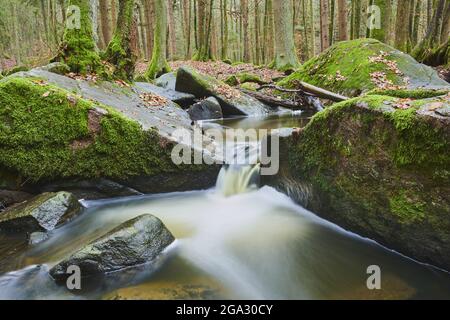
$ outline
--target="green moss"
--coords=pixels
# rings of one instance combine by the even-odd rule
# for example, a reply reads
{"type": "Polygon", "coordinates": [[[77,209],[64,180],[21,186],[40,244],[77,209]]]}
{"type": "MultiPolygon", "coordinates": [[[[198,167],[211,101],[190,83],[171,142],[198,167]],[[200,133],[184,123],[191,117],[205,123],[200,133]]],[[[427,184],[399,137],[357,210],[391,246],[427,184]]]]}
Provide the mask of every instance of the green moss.
{"type": "Polygon", "coordinates": [[[25,71],[29,71],[30,69],[28,67],[24,66],[16,66],[9,70],[4,71],[4,75],[7,76],[11,75],[15,73],[25,71]]]}
{"type": "Polygon", "coordinates": [[[376,72],[382,72],[385,76],[386,80],[392,82],[391,86],[397,86],[402,87],[407,86],[406,77],[416,83],[445,85],[431,69],[427,69],[420,65],[411,57],[393,48],[374,39],[360,39],[356,40],[339,42],[318,56],[313,58],[308,61],[297,71],[279,82],[278,84],[285,87],[292,88],[296,87],[296,81],[303,81],[326,89],[335,92],[351,96],[357,96],[362,93],[377,89],[377,86],[372,79],[372,74],[376,72]],[[400,73],[385,62],[381,61],[371,61],[370,58],[375,57],[379,57],[383,53],[385,54],[384,59],[395,63],[400,73]]]}
{"type": "Polygon", "coordinates": [[[153,131],[143,131],[138,123],[125,118],[113,109],[74,96],[69,92],[50,85],[41,86],[28,79],[12,78],[0,83],[0,166],[17,173],[32,182],[74,177],[83,178],[107,177],[113,179],[120,179],[132,176],[147,175],[163,172],[172,172],[179,169],[170,161],[170,151],[160,145],[159,136],[153,131]],[[89,113],[96,107],[101,107],[109,112],[102,116],[98,130],[93,130],[89,123],[89,113]]]}
{"type": "Polygon", "coordinates": [[[96,47],[93,37],[92,22],[90,16],[90,6],[89,1],[83,0],[70,0],[69,6],[77,6],[80,10],[80,28],[66,28],[64,33],[63,42],[59,53],[53,61],[58,61],[66,63],[72,72],[84,74],[89,73],[97,73],[102,76],[105,76],[105,71],[96,47]]]}
{"type": "Polygon", "coordinates": [[[235,86],[239,85],[239,81],[236,75],[232,75],[228,77],[224,82],[230,86],[235,86]]]}
{"type": "Polygon", "coordinates": [[[404,90],[389,90],[373,89],[366,94],[371,95],[382,95],[400,98],[407,99],[423,99],[435,97],[444,95],[448,94],[450,90],[444,90],[426,89],[404,90]]]}
{"type": "Polygon", "coordinates": [[[415,200],[408,197],[408,191],[401,191],[389,199],[389,204],[391,212],[398,216],[401,221],[405,223],[412,223],[423,220],[426,216],[425,214],[426,204],[420,201],[415,200]]]}
{"type": "Polygon", "coordinates": [[[229,59],[225,59],[221,61],[224,62],[226,64],[231,65],[234,63],[229,59]]]}
{"type": "Polygon", "coordinates": [[[257,89],[259,86],[258,84],[250,82],[245,82],[240,85],[241,88],[244,89],[251,91],[257,91],[257,89]]]}

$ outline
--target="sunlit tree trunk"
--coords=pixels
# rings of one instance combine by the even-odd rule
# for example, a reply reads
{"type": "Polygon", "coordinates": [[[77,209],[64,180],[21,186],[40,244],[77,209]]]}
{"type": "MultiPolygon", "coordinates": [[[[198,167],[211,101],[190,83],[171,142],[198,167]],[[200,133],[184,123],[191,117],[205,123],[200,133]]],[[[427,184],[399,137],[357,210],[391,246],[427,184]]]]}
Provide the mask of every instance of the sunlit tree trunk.
{"type": "Polygon", "coordinates": [[[320,10],[321,40],[321,49],[322,51],[326,50],[329,46],[330,43],[329,38],[329,4],[328,0],[320,0],[320,10]]]}
{"type": "Polygon", "coordinates": [[[339,25],[339,41],[344,41],[348,40],[348,29],[347,6],[347,0],[339,0],[338,3],[338,13],[339,19],[338,17],[339,25]]]}

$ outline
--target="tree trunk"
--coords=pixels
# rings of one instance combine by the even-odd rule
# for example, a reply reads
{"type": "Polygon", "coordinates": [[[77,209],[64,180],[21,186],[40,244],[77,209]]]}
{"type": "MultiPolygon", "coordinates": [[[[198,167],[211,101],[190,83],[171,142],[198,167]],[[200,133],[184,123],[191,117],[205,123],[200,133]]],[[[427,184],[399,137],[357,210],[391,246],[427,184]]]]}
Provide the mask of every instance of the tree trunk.
{"type": "Polygon", "coordinates": [[[243,61],[246,62],[250,62],[251,57],[250,56],[250,49],[249,28],[249,13],[248,4],[247,0],[242,0],[240,1],[241,5],[241,11],[243,27],[243,46],[244,50],[243,55],[243,61]]]}
{"type": "Polygon", "coordinates": [[[326,50],[329,46],[329,5],[328,0],[320,0],[320,15],[321,37],[321,49],[322,51],[326,50]]]}
{"type": "Polygon", "coordinates": [[[108,9],[108,0],[99,0],[99,4],[101,23],[101,27],[102,33],[103,43],[107,46],[111,40],[111,24],[108,9]]]}
{"type": "Polygon", "coordinates": [[[185,47],[185,59],[189,59],[191,56],[191,1],[189,0],[183,0],[183,13],[184,27],[185,47]]]}
{"type": "Polygon", "coordinates": [[[450,35],[450,1],[447,1],[445,11],[442,27],[441,36],[441,43],[443,43],[447,42],[450,35]]]}
{"type": "Polygon", "coordinates": [[[135,11],[135,0],[119,0],[119,9],[117,23],[113,37],[107,48],[105,56],[106,56],[107,61],[114,65],[115,69],[113,74],[116,78],[126,80],[133,80],[135,65],[138,53],[138,39],[136,18],[135,11]]]}
{"type": "Polygon", "coordinates": [[[274,3],[273,10],[275,26],[275,30],[277,31],[277,36],[275,39],[275,57],[274,61],[271,65],[272,68],[282,71],[289,71],[294,70],[300,66],[296,52],[292,25],[292,13],[290,1],[275,1],[274,3]]]}
{"type": "Polygon", "coordinates": [[[95,8],[91,4],[90,0],[69,0],[69,6],[79,7],[80,13],[80,29],[76,24],[76,11],[70,12],[67,18],[68,22],[65,29],[63,40],[59,54],[51,61],[61,61],[67,64],[72,72],[84,74],[94,72],[100,73],[104,71],[103,66],[101,63],[94,37],[93,22],[94,12],[95,8]]]}
{"type": "Polygon", "coordinates": [[[173,0],[168,0],[167,9],[168,7],[168,14],[169,22],[168,26],[169,36],[169,58],[174,61],[176,54],[177,51],[176,46],[176,30],[175,26],[174,9],[174,4],[173,0]]]}
{"type": "Polygon", "coordinates": [[[396,32],[395,47],[404,52],[408,52],[410,48],[409,33],[409,14],[410,10],[411,0],[398,0],[398,6],[399,10],[397,10],[396,27],[396,32]]]}
{"type": "Polygon", "coordinates": [[[222,6],[223,26],[222,27],[223,31],[222,48],[221,56],[222,60],[226,60],[228,57],[228,37],[229,33],[228,28],[228,21],[227,4],[227,0],[221,0],[223,1],[222,6]]]}
{"type": "Polygon", "coordinates": [[[170,72],[170,68],[167,62],[166,57],[166,51],[167,47],[166,43],[167,39],[167,0],[154,0],[155,17],[158,19],[155,19],[154,41],[152,59],[147,70],[144,77],[148,80],[152,80],[161,75],[165,73],[170,72]]]}
{"type": "Polygon", "coordinates": [[[430,25],[424,38],[419,45],[415,48],[413,52],[413,56],[420,62],[430,61],[429,55],[433,55],[433,51],[437,50],[441,41],[442,33],[442,25],[444,17],[444,10],[449,7],[445,5],[447,0],[438,0],[437,6],[430,25]]]}
{"type": "Polygon", "coordinates": [[[153,20],[154,22],[153,1],[155,0],[143,0],[145,15],[146,26],[147,32],[147,50],[150,60],[153,51],[154,35],[154,27],[153,20]]]}
{"type": "Polygon", "coordinates": [[[339,12],[338,10],[339,18],[338,17],[339,25],[339,41],[344,41],[348,40],[348,33],[347,26],[348,28],[347,9],[347,0],[339,0],[338,2],[338,6],[339,12]]]}

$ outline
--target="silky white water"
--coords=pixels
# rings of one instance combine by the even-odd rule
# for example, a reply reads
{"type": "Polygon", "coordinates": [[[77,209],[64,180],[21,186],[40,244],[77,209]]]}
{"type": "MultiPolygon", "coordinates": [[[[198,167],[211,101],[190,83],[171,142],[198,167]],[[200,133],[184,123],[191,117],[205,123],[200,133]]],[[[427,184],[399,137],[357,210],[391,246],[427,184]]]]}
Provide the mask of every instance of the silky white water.
{"type": "MultiPolygon", "coordinates": [[[[52,232],[50,239],[30,249],[25,247],[17,251],[12,238],[0,237],[0,268],[0,299],[82,299],[86,298],[105,299],[115,298],[124,299],[323,299],[403,299],[426,298],[450,299],[450,274],[416,262],[380,246],[374,242],[349,233],[317,216],[293,202],[290,198],[267,186],[258,188],[259,166],[230,166],[223,168],[217,180],[217,187],[210,190],[156,195],[151,195],[83,202],[87,207],[76,219],[52,232]],[[81,291],[70,291],[54,282],[48,275],[48,269],[65,257],[125,221],[145,213],[150,213],[160,218],[178,240],[154,263],[100,277],[83,279],[81,291]],[[369,290],[366,285],[367,267],[375,264],[381,268],[381,290],[369,290]]],[[[251,121],[250,126],[261,125],[254,119],[234,120],[236,126],[243,127],[242,121],[251,121]]],[[[270,127],[280,127],[278,122],[271,122],[270,127]]]]}

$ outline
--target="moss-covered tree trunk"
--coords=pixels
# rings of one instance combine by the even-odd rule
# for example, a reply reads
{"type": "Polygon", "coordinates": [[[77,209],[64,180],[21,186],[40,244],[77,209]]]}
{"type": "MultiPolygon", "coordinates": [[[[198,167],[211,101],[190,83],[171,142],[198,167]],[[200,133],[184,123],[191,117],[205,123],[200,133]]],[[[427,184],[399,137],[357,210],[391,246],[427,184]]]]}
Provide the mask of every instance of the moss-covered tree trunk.
{"type": "Polygon", "coordinates": [[[72,72],[84,74],[89,73],[99,73],[103,71],[103,67],[94,38],[93,25],[93,20],[95,8],[93,0],[69,0],[69,10],[62,44],[58,54],[52,61],[60,61],[66,63],[72,72]]]}
{"type": "Polygon", "coordinates": [[[429,59],[439,48],[441,41],[442,34],[441,33],[444,16],[444,12],[446,8],[449,9],[446,5],[447,0],[439,0],[437,4],[433,18],[430,25],[424,38],[414,50],[412,55],[420,62],[433,62],[429,59]]]}
{"type": "Polygon", "coordinates": [[[105,56],[106,60],[114,66],[114,77],[126,80],[133,80],[135,65],[137,58],[137,29],[135,13],[135,0],[119,0],[119,10],[116,28],[112,39],[107,48],[105,56]]]}
{"type": "Polygon", "coordinates": [[[278,70],[283,71],[294,70],[300,65],[298,59],[296,52],[295,45],[292,23],[293,19],[292,14],[291,1],[273,1],[273,9],[275,28],[277,34],[275,38],[275,57],[271,67],[278,70]]]}
{"type": "Polygon", "coordinates": [[[167,43],[167,0],[155,0],[154,3],[155,16],[154,43],[153,48],[152,59],[146,72],[144,77],[148,80],[151,80],[165,73],[170,72],[170,68],[168,64],[166,59],[167,43]]]}

